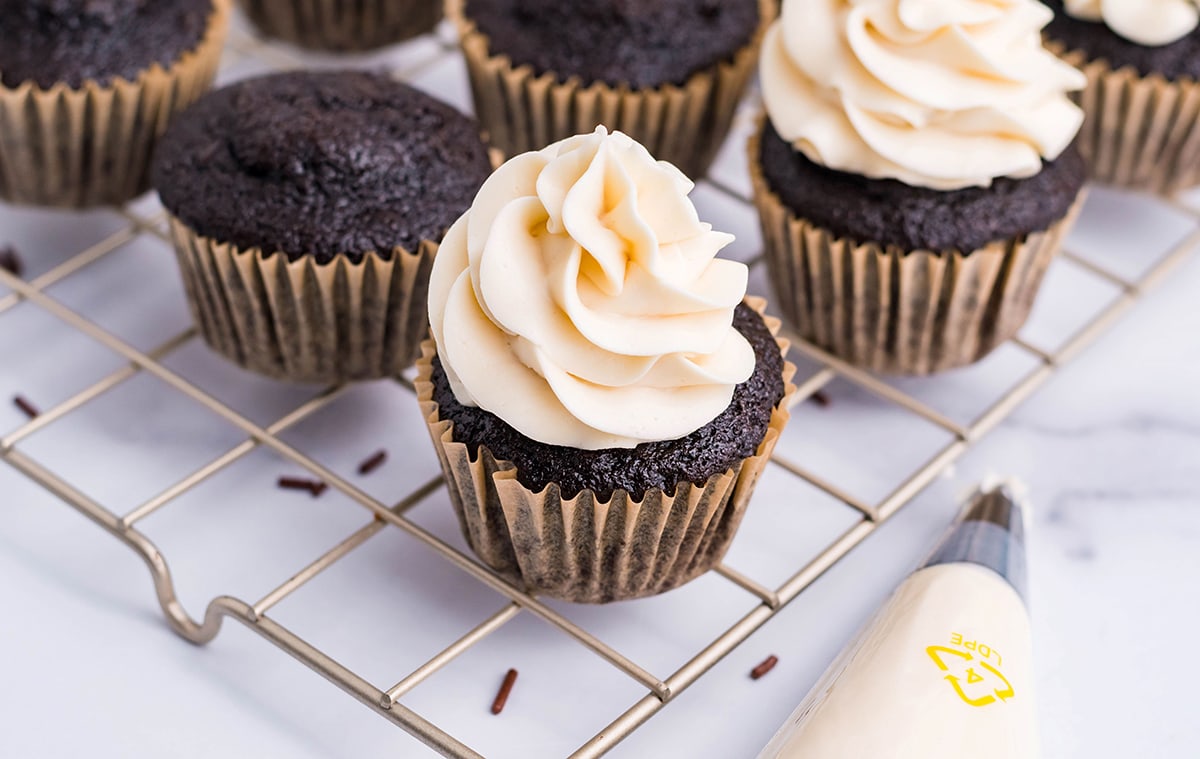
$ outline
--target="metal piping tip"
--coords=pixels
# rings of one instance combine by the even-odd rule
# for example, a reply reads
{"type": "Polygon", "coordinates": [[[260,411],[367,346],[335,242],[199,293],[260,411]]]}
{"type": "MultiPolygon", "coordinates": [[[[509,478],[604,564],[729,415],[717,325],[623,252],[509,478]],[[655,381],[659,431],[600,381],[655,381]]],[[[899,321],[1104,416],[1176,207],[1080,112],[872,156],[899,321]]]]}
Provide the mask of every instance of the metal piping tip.
{"type": "Polygon", "coordinates": [[[1026,592],[1025,540],[1030,512],[1024,486],[1017,481],[989,478],[966,498],[954,523],[924,566],[961,562],[976,564],[990,568],[1002,576],[1025,598],[1026,592]]]}
{"type": "Polygon", "coordinates": [[[1009,531],[1017,532],[1023,537],[1026,532],[1030,510],[1025,487],[1018,481],[1010,479],[1003,480],[987,480],[970,494],[965,500],[955,522],[975,521],[989,522],[1009,531]]]}

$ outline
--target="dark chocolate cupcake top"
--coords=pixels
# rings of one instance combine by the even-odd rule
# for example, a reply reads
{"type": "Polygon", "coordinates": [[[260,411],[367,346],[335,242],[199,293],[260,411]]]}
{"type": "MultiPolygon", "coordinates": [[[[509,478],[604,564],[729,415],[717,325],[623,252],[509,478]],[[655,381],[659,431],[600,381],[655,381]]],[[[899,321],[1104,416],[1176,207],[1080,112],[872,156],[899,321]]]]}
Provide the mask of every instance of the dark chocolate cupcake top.
{"type": "Polygon", "coordinates": [[[77,89],[90,79],[106,85],[118,77],[134,82],[140,73],[155,63],[168,67],[186,52],[197,47],[205,34],[214,9],[213,0],[0,0],[0,79],[5,87],[15,88],[30,79],[45,90],[60,82],[77,89]]]}
{"type": "Polygon", "coordinates": [[[283,252],[292,261],[310,254],[323,263],[342,253],[357,262],[370,250],[388,256],[396,246],[415,251],[422,240],[439,241],[450,224],[468,208],[491,166],[475,122],[446,104],[385,76],[360,72],[292,72],[243,81],[206,95],[172,123],[157,152],[152,178],[166,208],[200,235],[241,247],[283,252]]]}
{"type": "Polygon", "coordinates": [[[737,307],[732,325],[751,344],[757,358],[752,377],[737,386],[729,406],[705,426],[680,439],[644,443],[632,448],[586,450],[546,444],[526,437],[495,415],[477,407],[464,406],[456,399],[439,359],[434,358],[433,385],[440,418],[454,423],[453,440],[465,444],[475,457],[481,446],[487,448],[495,458],[515,463],[518,481],[533,492],[541,492],[548,484],[557,483],[563,498],[572,498],[584,489],[592,490],[600,500],[608,500],[615,490],[622,489],[639,501],[647,490],[658,488],[670,495],[682,481],[700,485],[756,453],[766,434],[772,413],[783,397],[783,358],[778,345],[760,316],[744,304],[737,307]]]}
{"type": "Polygon", "coordinates": [[[466,0],[465,14],[490,40],[491,54],[508,56],[517,65],[529,64],[538,74],[553,72],[561,82],[575,75],[586,84],[599,82],[638,89],[670,84],[681,85],[692,75],[732,56],[751,42],[761,19],[757,0],[590,0],[584,4],[557,0],[466,0]]]}
{"type": "Polygon", "coordinates": [[[1025,179],[998,178],[988,187],[970,187],[948,192],[913,186],[891,179],[873,179],[820,166],[782,139],[768,120],[762,139],[759,162],[768,186],[794,214],[845,239],[896,246],[905,250],[958,251],[968,253],[997,241],[1013,239],[1045,230],[1066,216],[1088,177],[1085,163],[1073,146],[1055,160],[1045,162],[1041,171],[1025,179]]]}
{"type": "MultiPolygon", "coordinates": [[[[1062,0],[1041,0],[1055,12],[1055,20],[1045,29],[1048,39],[1065,45],[1068,50],[1081,50],[1090,60],[1103,59],[1115,70],[1131,65],[1143,76],[1159,74],[1169,80],[1188,78],[1200,81],[1200,28],[1192,28],[1177,38],[1171,33],[1172,39],[1162,44],[1151,45],[1143,44],[1119,33],[1102,18],[1092,19],[1082,17],[1089,14],[1071,15],[1062,0]]],[[[1139,6],[1147,0],[1129,0],[1139,5],[1138,12],[1144,16],[1146,9],[1139,6]]],[[[1133,36],[1142,37],[1131,30],[1125,30],[1133,36]]]]}

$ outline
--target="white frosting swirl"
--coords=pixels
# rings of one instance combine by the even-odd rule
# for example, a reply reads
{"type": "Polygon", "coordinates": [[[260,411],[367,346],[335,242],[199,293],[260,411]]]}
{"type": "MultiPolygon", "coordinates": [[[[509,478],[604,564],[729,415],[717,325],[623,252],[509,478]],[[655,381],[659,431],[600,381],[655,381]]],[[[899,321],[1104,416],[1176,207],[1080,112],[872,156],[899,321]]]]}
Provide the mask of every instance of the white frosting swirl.
{"type": "Polygon", "coordinates": [[[587,449],[625,447],[682,437],[704,426],[728,407],[736,385],[748,379],[757,361],[751,345],[732,327],[733,311],[745,296],[748,274],[745,264],[713,257],[734,238],[701,222],[687,195],[694,185],[672,164],[655,161],[645,148],[620,132],[609,134],[602,128],[514,158],[499,168],[482,187],[472,207],[448,232],[435,259],[430,288],[430,318],[441,361],[458,401],[491,411],[526,436],[545,443],[587,449]]]}
{"type": "Polygon", "coordinates": [[[1028,177],[1040,172],[1044,159],[1054,159],[1073,141],[1084,115],[1065,94],[1087,84],[1082,74],[1043,48],[1039,32],[1052,18],[1052,12],[1037,0],[784,0],[782,15],[768,33],[762,54],[761,77],[766,109],[778,133],[814,161],[837,170],[941,190],[990,185],[996,177],[1028,177]]]}
{"type": "Polygon", "coordinates": [[[1182,39],[1200,25],[1200,0],[1065,0],[1066,11],[1071,16],[1090,21],[1102,21],[1116,33],[1135,43],[1146,46],[1162,46],[1182,39]]]}

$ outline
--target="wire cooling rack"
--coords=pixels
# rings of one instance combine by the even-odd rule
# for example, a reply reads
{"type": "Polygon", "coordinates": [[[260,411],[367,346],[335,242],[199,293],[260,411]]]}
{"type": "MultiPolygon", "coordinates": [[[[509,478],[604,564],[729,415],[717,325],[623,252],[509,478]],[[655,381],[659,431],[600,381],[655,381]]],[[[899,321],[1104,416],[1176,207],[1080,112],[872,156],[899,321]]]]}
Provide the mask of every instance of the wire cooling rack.
{"type": "MultiPolygon", "coordinates": [[[[512,587],[478,563],[455,535],[441,480],[434,469],[402,465],[388,495],[366,487],[342,454],[307,453],[312,424],[323,415],[339,444],[360,443],[362,458],[381,445],[394,457],[434,459],[414,409],[402,431],[378,442],[356,440],[340,406],[356,389],[344,387],[302,391],[243,376],[204,350],[186,321],[159,205],[148,197],[118,211],[72,215],[0,207],[0,245],[15,244],[33,272],[24,280],[0,269],[0,343],[14,345],[12,367],[0,372],[0,389],[26,393],[36,402],[53,401],[0,437],[0,458],[97,524],[145,560],[166,620],[177,634],[198,645],[213,640],[225,619],[236,620],[447,757],[482,756],[463,740],[408,705],[409,696],[521,617],[545,623],[533,635],[568,643],[573,656],[595,658],[634,686],[634,698],[603,728],[579,739],[571,757],[603,756],[694,683],[937,478],[1174,267],[1200,247],[1200,213],[1183,201],[1120,196],[1096,191],[1066,252],[1052,267],[1038,310],[1022,336],[975,368],[932,380],[890,380],[862,372],[801,341],[794,341],[791,358],[801,367],[795,413],[728,561],[697,583],[716,578],[737,596],[735,617],[697,646],[665,656],[636,656],[591,629],[602,615],[620,619],[619,605],[596,610],[540,600],[512,587]],[[221,594],[196,618],[184,606],[166,559],[145,528],[264,450],[275,463],[258,492],[239,484],[232,498],[268,499],[274,474],[301,473],[328,483],[341,515],[365,512],[361,526],[338,534],[322,527],[324,546],[283,571],[252,601],[221,594]],[[388,529],[408,535],[412,558],[391,581],[419,584],[433,573],[452,568],[496,598],[493,612],[472,619],[389,680],[347,665],[279,619],[277,609],[302,607],[311,586],[388,529]],[[158,440],[128,440],[129,418],[93,410],[149,376],[171,397],[160,410],[170,437],[201,436],[218,451],[161,486],[150,484],[168,473],[149,474],[158,440]],[[122,472],[148,494],[127,508],[104,485],[109,468],[48,464],[38,438],[88,415],[87,437],[97,444],[136,451],[122,472]],[[80,380],[68,391],[39,384],[36,367],[23,376],[22,360],[61,349],[80,380]],[[887,468],[858,454],[879,433],[874,421],[886,418],[905,444],[887,468]],[[837,504],[836,530],[804,549],[808,506],[817,499],[837,504]],[[175,401],[196,404],[223,426],[221,435],[170,426],[175,401]],[[970,387],[973,402],[946,407],[944,395],[970,387]],[[1128,233],[1122,225],[1132,205],[1141,217],[1140,231],[1128,233]],[[442,516],[429,520],[414,513],[427,502],[442,516]],[[222,382],[250,388],[230,396],[222,382]],[[172,335],[153,335],[174,324],[184,328],[172,335]],[[110,274],[103,265],[129,258],[110,274]],[[148,292],[165,294],[140,307],[148,292]]],[[[339,59],[304,54],[258,40],[237,21],[220,76],[224,82],[259,72],[302,66],[352,65],[381,67],[469,110],[466,74],[448,29],[374,56],[339,59]]],[[[694,196],[703,216],[740,237],[729,253],[751,265],[753,289],[767,292],[743,149],[757,106],[752,95],[726,148],[694,196]]],[[[285,526],[256,548],[256,557],[297,553],[285,526]]],[[[672,611],[714,603],[712,594],[670,593],[672,611]]],[[[411,385],[403,379],[378,392],[411,395],[411,385]]],[[[209,525],[230,515],[214,505],[206,515],[209,525]]],[[[435,599],[446,613],[455,608],[454,600],[435,599]]],[[[227,559],[209,556],[208,567],[227,559]]]]}

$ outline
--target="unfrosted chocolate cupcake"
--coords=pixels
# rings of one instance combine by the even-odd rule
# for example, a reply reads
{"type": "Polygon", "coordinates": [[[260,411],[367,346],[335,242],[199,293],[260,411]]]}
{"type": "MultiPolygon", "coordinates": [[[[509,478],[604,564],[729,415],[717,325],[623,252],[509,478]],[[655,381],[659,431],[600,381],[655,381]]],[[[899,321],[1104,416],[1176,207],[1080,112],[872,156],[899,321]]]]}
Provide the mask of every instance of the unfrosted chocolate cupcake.
{"type": "Polygon", "coordinates": [[[849,14],[845,0],[785,0],[780,21],[767,33],[760,67],[767,115],[750,146],[751,170],[777,304],[801,336],[851,364],[888,373],[926,374],[971,364],[1017,333],[1028,316],[1044,274],[1075,217],[1087,172],[1071,145],[1083,116],[1066,93],[1083,86],[1083,77],[1041,46],[1037,33],[1051,16],[1036,0],[1007,0],[986,6],[913,0],[874,3],[849,14]],[[909,28],[910,18],[927,25],[909,28]]]}
{"type": "Polygon", "coordinates": [[[1087,75],[1088,84],[1079,98],[1087,117],[1078,142],[1095,180],[1118,186],[1168,193],[1200,185],[1200,8],[1191,0],[1085,0],[1043,0],[1056,14],[1044,33],[1050,45],[1087,75]]]}
{"type": "Polygon", "coordinates": [[[5,130],[0,143],[0,198],[17,203],[74,207],[122,203],[149,188],[148,166],[157,140],[173,115],[196,99],[210,85],[216,69],[227,24],[227,0],[0,0],[0,122],[5,130]]]}
{"type": "Polygon", "coordinates": [[[449,225],[469,204],[491,168],[474,122],[447,105],[385,76],[358,72],[293,72],[243,81],[202,98],[166,134],[154,163],[154,182],[168,211],[191,305],[204,336],[213,348],[242,366],[272,376],[300,381],[327,382],[393,376],[412,363],[426,329],[425,307],[429,272],[438,242],[449,225]]]}
{"type": "Polygon", "coordinates": [[[400,42],[432,31],[443,16],[442,0],[240,0],[247,15],[264,34],[307,48],[343,52],[368,50],[400,42]]]}
{"type": "Polygon", "coordinates": [[[759,476],[787,419],[793,367],[782,357],[787,346],[774,338],[779,322],[764,318],[762,301],[744,303],[747,267],[714,256],[731,238],[700,222],[687,194],[693,185],[671,165],[656,160],[628,136],[600,129],[509,160],[485,184],[470,211],[449,230],[436,262],[430,285],[431,333],[418,365],[417,391],[466,539],[485,563],[529,591],[573,601],[597,603],[652,595],[679,586],[718,564],[731,542],[759,476]]]}
{"type": "Polygon", "coordinates": [[[511,157],[602,125],[632,135],[660,159],[674,163],[690,176],[702,176],[727,134],[734,113],[752,73],[762,31],[774,13],[774,0],[656,0],[645,2],[601,0],[578,5],[546,0],[449,0],[449,13],[458,22],[472,84],[476,111],[493,144],[511,157]]]}

